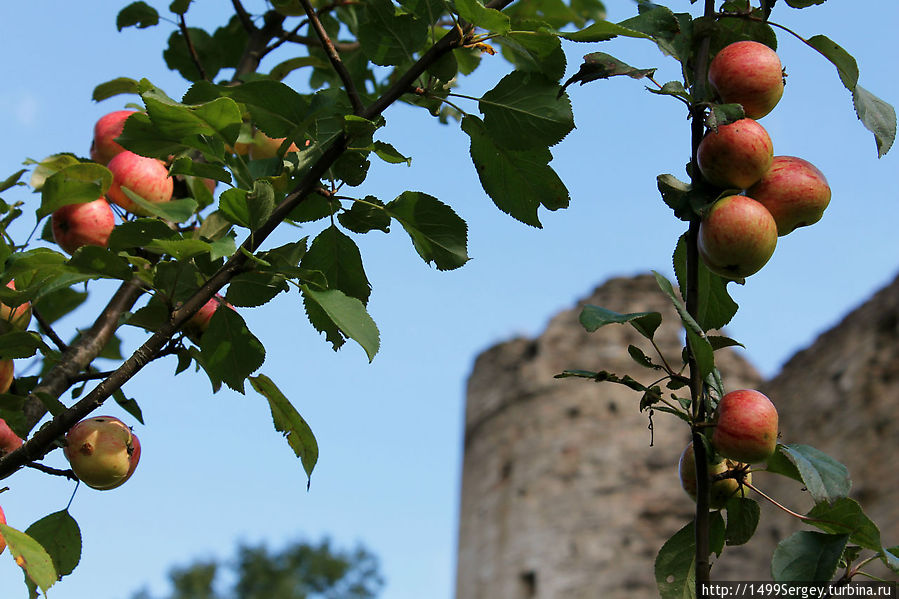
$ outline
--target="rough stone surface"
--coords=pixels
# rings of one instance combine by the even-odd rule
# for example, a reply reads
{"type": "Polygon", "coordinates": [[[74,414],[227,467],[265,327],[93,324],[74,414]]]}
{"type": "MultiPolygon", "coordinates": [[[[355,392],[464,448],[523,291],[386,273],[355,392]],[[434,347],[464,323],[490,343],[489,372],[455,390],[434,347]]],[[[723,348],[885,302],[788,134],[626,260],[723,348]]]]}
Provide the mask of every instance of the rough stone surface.
{"type": "MultiPolygon", "coordinates": [[[[652,564],[662,542],[691,519],[694,504],[679,487],[675,465],[690,433],[683,422],[656,412],[650,432],[648,413],[639,411],[640,394],[619,385],[553,377],[567,368],[628,373],[647,384],[658,373],[638,367],[627,355],[627,345],[636,344],[655,360],[655,350],[628,325],[610,325],[588,335],[577,321],[582,305],[595,304],[620,312],[660,311],[666,321],[655,337],[660,350],[671,362],[677,361],[682,345],[677,316],[651,276],[611,279],[573,309],[557,315],[537,339],[517,339],[492,347],[478,357],[468,383],[456,599],[576,599],[657,597],[652,564]]],[[[899,545],[899,502],[894,501],[899,479],[896,468],[885,465],[884,448],[899,447],[899,431],[894,414],[899,395],[899,279],[790,361],[779,376],[764,385],[753,367],[733,353],[719,352],[717,358],[727,389],[760,388],[778,405],[783,443],[803,442],[821,449],[847,465],[855,480],[853,495],[881,529],[886,545],[899,545]]],[[[765,504],[759,532],[746,547],[728,547],[712,571],[718,580],[768,580],[771,554],[777,541],[800,528],[791,517],[765,504]]],[[[812,503],[798,482],[757,472],[753,482],[798,511],[806,511],[812,503]]]]}
{"type": "MultiPolygon", "coordinates": [[[[656,412],[650,432],[648,413],[639,411],[640,394],[620,385],[573,379],[554,379],[554,375],[571,368],[629,374],[647,384],[659,374],[637,366],[626,353],[629,344],[638,345],[648,357],[656,355],[651,345],[629,325],[608,325],[589,335],[578,323],[581,306],[555,316],[537,340],[516,339],[491,348],[478,357],[468,383],[457,583],[457,599],[523,599],[532,597],[560,599],[626,598],[655,595],[653,562],[660,543],[690,520],[694,504],[680,488],[676,463],[690,436],[686,423],[656,412]]],[[[654,339],[670,362],[679,360],[682,344],[676,313],[651,276],[610,280],[583,302],[622,312],[661,311],[665,320],[654,339]]],[[[726,351],[719,360],[731,388],[755,387],[761,379],[751,365],[726,351]]]]}

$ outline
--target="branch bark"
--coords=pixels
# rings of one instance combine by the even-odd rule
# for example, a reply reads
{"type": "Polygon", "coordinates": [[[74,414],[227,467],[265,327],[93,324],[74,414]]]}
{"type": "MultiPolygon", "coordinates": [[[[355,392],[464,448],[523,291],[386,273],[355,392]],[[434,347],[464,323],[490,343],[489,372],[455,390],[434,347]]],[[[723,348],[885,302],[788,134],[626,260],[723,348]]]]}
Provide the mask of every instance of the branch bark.
{"type": "MultiPolygon", "coordinates": [[[[694,353],[690,348],[688,354],[693,424],[692,436],[697,483],[697,498],[694,524],[695,536],[695,580],[696,598],[700,597],[702,584],[710,581],[710,490],[707,457],[702,432],[696,425],[705,422],[707,416],[704,399],[704,385],[694,353]]],[[[691,176],[694,187],[701,184],[696,156],[699,144],[704,134],[704,109],[701,104],[707,94],[706,83],[711,39],[706,34],[701,41],[694,66],[692,86],[693,104],[691,108],[691,176]]],[[[687,278],[685,300],[688,313],[695,318],[698,314],[699,288],[699,276],[698,235],[700,220],[695,215],[689,226],[687,240],[687,278]]],[[[704,17],[709,18],[715,14],[714,0],[704,0],[704,17]]]]}

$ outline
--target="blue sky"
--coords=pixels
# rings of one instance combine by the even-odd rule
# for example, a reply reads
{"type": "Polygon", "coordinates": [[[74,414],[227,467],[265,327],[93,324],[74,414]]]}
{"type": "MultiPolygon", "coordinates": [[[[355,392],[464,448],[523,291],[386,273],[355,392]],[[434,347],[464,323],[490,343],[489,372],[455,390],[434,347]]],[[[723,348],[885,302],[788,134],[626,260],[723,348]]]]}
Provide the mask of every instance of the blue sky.
{"type": "MultiPolygon", "coordinates": [[[[654,182],[658,173],[682,175],[689,149],[688,126],[680,103],[644,92],[641,82],[623,78],[569,89],[578,128],[553,150],[555,167],[572,192],[569,210],[541,214],[544,230],[528,228],[496,210],[480,188],[468,157],[467,137],[456,126],[440,127],[423,112],[399,106],[387,112],[383,138],[414,159],[411,167],[377,164],[362,189],[386,201],[407,190],[423,191],[450,203],[468,222],[470,263],[455,272],[438,272],[420,261],[400,228],[387,236],[376,232],[357,238],[374,291],[368,308],[381,329],[382,350],[371,365],[355,344],[335,353],[306,322],[297,295],[282,296],[266,307],[241,312],[269,352],[261,371],[273,378],[313,427],[322,453],[308,493],[300,464],[273,429],[264,399],[225,390],[214,396],[203,374],[173,376],[174,361],[157,361],[125,386],[143,409],[147,426],[135,426],[144,448],[139,468],[127,485],[108,493],[80,488],[70,509],[82,528],[84,551],[79,569],[50,592],[57,599],[123,599],[145,584],[157,594],[164,593],[168,568],[202,557],[230,557],[237,541],[266,542],[275,549],[294,539],[330,535],[338,546],[362,543],[379,556],[387,582],[384,599],[448,599],[452,596],[465,381],[476,355],[490,345],[520,335],[537,335],[556,311],[569,308],[606,278],[657,270],[670,275],[670,254],[683,227],[661,203],[654,182]]],[[[819,166],[831,184],[834,198],[821,223],[781,239],[773,260],[744,287],[730,287],[741,308],[728,331],[746,345],[748,358],[766,375],[896,275],[899,268],[897,150],[878,161],[872,136],[856,120],[849,97],[830,62],[782,33],[779,53],[790,77],[783,101],[763,122],[774,140],[775,153],[801,156],[819,166]]],[[[182,79],[166,70],[160,54],[172,27],[115,32],[116,2],[77,3],[47,0],[4,4],[0,17],[0,48],[6,58],[0,104],[6,143],[0,146],[0,177],[16,171],[23,160],[66,150],[87,156],[94,120],[131,100],[120,96],[95,105],[90,98],[94,85],[118,76],[147,77],[175,98],[187,88],[182,79]]],[[[870,0],[864,3],[832,2],[799,12],[779,3],[774,18],[807,36],[826,33],[859,59],[862,86],[895,105],[899,102],[894,42],[899,20],[896,0],[870,0]]],[[[3,482],[11,488],[0,499],[11,525],[23,529],[45,514],[64,508],[73,488],[69,482],[26,471],[3,482]]],[[[678,67],[645,41],[615,40],[602,48],[637,67],[660,67],[659,80],[677,79],[678,67]]],[[[8,553],[0,556],[0,597],[22,596],[25,587],[8,553]]],[[[505,66],[497,56],[484,75],[462,82],[461,92],[477,96],[489,89],[505,66]]],[[[189,24],[220,23],[230,2],[200,2],[190,13],[189,24]]],[[[632,16],[633,4],[627,0],[607,0],[612,21],[632,16]]],[[[568,75],[596,45],[571,45],[568,75]]],[[[60,325],[68,335],[94,317],[88,309],[60,325]]],[[[39,197],[20,190],[3,195],[36,206],[39,197]]],[[[699,10],[684,0],[669,3],[676,10],[699,10]]],[[[298,233],[287,229],[271,242],[283,243],[298,233]]],[[[134,347],[142,336],[129,330],[125,344],[134,347]]],[[[114,406],[102,410],[133,422],[114,406]]],[[[63,467],[58,451],[47,463],[63,467]]]]}

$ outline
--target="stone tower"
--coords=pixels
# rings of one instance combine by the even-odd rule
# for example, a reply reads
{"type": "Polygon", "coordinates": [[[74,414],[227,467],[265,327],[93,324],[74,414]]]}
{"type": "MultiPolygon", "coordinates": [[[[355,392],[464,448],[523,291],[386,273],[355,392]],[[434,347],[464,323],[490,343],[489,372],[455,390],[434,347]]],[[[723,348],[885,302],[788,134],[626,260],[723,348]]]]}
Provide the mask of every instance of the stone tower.
{"type": "MultiPolygon", "coordinates": [[[[664,414],[655,414],[651,436],[647,414],[638,412],[639,394],[618,385],[573,379],[557,380],[552,376],[568,368],[629,373],[646,383],[653,373],[635,365],[625,352],[628,344],[638,345],[650,356],[652,348],[628,325],[610,325],[587,335],[577,320],[582,304],[594,304],[620,312],[660,311],[666,320],[656,337],[660,350],[674,361],[682,348],[677,316],[650,276],[610,280],[573,309],[557,315],[537,339],[516,339],[493,347],[478,357],[468,383],[458,555],[456,599],[588,599],[657,597],[652,565],[660,544],[692,517],[694,505],[679,488],[675,461],[688,440],[687,425],[664,414]]],[[[885,464],[884,448],[899,448],[899,278],[790,360],[776,378],[764,383],[750,365],[733,354],[717,354],[727,388],[762,388],[778,406],[782,442],[812,444],[847,465],[855,482],[852,495],[880,528],[885,546],[899,545],[899,471],[885,464]]],[[[762,501],[762,523],[749,545],[728,548],[711,573],[718,580],[770,580],[769,563],[776,543],[801,527],[795,520],[762,501]]],[[[813,505],[800,484],[781,477],[757,473],[753,482],[801,513],[813,505]]],[[[874,563],[873,574],[896,578],[874,563]]]]}
{"type": "MultiPolygon", "coordinates": [[[[575,308],[555,316],[537,340],[517,339],[495,346],[478,357],[468,382],[456,594],[457,599],[611,599],[655,596],[653,562],[660,543],[690,519],[694,504],[680,489],[676,463],[689,438],[688,426],[666,414],[655,414],[650,432],[648,414],[639,412],[640,394],[617,384],[552,378],[565,369],[608,370],[649,383],[655,373],[636,366],[627,353],[628,344],[639,345],[648,356],[654,349],[628,325],[609,325],[590,335],[577,323],[582,304],[593,304],[621,312],[660,311],[665,318],[655,340],[670,362],[678,359],[682,348],[678,316],[651,276],[610,280],[575,308]]],[[[761,379],[751,366],[731,353],[718,358],[729,388],[755,387],[761,379]]]]}

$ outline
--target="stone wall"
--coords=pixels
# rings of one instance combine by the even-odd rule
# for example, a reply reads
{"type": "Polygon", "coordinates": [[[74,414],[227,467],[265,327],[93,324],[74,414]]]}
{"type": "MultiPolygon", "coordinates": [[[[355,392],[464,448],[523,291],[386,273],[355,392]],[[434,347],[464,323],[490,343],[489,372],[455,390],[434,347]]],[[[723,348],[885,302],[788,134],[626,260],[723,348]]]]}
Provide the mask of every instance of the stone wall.
{"type": "MultiPolygon", "coordinates": [[[[648,414],[638,412],[639,394],[616,384],[552,378],[564,369],[607,370],[650,382],[654,373],[636,366],[626,353],[630,343],[653,355],[653,348],[628,325],[610,325],[588,335],[577,322],[582,304],[594,304],[620,312],[662,311],[665,323],[655,337],[662,352],[676,361],[682,345],[677,316],[651,276],[612,279],[575,307],[556,316],[537,339],[517,339],[492,347],[478,357],[468,383],[456,594],[457,599],[578,599],[656,597],[653,562],[661,543],[691,518],[694,504],[679,487],[676,462],[690,434],[685,422],[657,413],[650,432],[648,414]]],[[[899,503],[890,499],[899,482],[896,469],[884,466],[883,448],[899,445],[895,414],[899,393],[899,280],[787,363],[781,375],[764,385],[753,367],[733,353],[719,352],[717,359],[728,389],[762,387],[780,408],[782,441],[812,444],[846,463],[857,480],[854,493],[884,532],[886,543],[899,544],[899,503]]],[[[768,567],[774,544],[796,526],[790,519],[765,507],[762,527],[748,547],[728,549],[712,571],[717,579],[769,580],[768,567]]],[[[799,484],[759,472],[754,481],[802,511],[811,505],[799,484]]]]}

